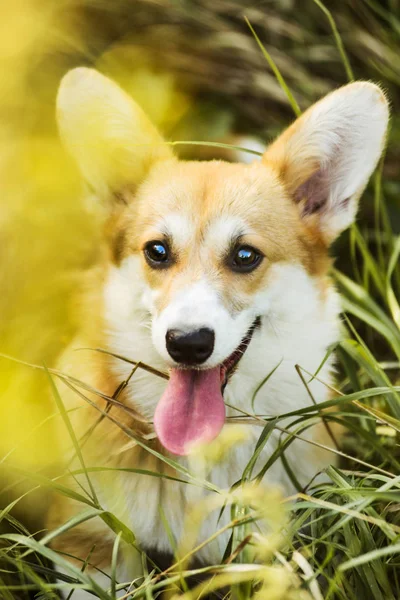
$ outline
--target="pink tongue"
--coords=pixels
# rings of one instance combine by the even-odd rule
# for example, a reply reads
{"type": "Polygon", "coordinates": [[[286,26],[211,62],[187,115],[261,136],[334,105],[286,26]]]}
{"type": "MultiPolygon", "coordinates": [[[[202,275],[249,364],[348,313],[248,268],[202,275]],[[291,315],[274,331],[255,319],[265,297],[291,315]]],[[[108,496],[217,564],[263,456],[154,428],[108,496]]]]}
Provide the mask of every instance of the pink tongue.
{"type": "Polygon", "coordinates": [[[224,425],[225,417],[225,407],[221,391],[220,366],[205,371],[172,369],[170,375],[170,379],[166,389],[157,406],[154,417],[155,431],[163,446],[172,453],[179,455],[187,455],[194,443],[211,441],[218,435],[224,425]]]}

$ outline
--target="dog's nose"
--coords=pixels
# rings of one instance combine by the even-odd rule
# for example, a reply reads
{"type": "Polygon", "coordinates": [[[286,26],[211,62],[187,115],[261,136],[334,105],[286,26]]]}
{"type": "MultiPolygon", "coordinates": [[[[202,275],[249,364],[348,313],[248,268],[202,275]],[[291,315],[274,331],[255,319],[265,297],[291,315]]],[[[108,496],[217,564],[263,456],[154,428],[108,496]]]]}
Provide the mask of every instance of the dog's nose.
{"type": "Polygon", "coordinates": [[[205,362],[213,352],[215,339],[214,331],[207,328],[201,328],[201,329],[188,333],[183,332],[177,329],[172,329],[167,332],[166,337],[166,344],[167,350],[171,357],[177,362],[189,365],[197,365],[205,362]]]}

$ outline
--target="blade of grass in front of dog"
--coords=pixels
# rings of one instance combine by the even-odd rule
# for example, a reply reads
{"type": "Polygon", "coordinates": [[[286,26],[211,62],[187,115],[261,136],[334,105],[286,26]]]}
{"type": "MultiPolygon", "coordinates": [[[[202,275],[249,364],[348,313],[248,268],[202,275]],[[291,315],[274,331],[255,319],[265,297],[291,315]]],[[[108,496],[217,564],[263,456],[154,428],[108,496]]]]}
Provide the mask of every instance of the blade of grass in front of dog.
{"type": "MultiPolygon", "coordinates": [[[[162,505],[160,505],[158,510],[160,517],[161,522],[165,532],[175,561],[179,561],[178,550],[178,546],[176,538],[174,536],[173,532],[162,505]]],[[[183,575],[183,565],[179,563],[179,570],[181,575],[180,584],[185,592],[189,589],[186,581],[183,575]]]]}
{"type": "MultiPolygon", "coordinates": [[[[162,473],[157,472],[143,469],[139,469],[124,467],[87,467],[86,470],[88,473],[103,472],[116,472],[133,473],[161,479],[165,479],[184,484],[191,485],[195,485],[195,483],[188,480],[183,479],[162,473]]],[[[83,470],[78,469],[67,473],[70,475],[76,475],[83,474],[83,470]]]]}
{"type": "Polygon", "coordinates": [[[14,542],[36,552],[62,568],[68,573],[71,573],[75,580],[87,586],[95,592],[101,600],[111,600],[110,596],[90,577],[70,562],[62,557],[59,553],[45,546],[33,538],[10,533],[12,534],[1,534],[0,538],[9,541],[14,542]]]}
{"type": "MultiPolygon", "coordinates": [[[[346,524],[342,529],[342,536],[343,534],[346,550],[345,555],[347,558],[351,558],[360,554],[365,543],[365,541],[361,536],[361,540],[355,533],[359,534],[356,526],[352,527],[350,524],[346,524]]],[[[371,569],[366,569],[362,567],[354,569],[353,573],[357,573],[359,581],[365,581],[369,590],[369,595],[372,600],[384,600],[384,597],[380,589],[374,573],[371,569]]],[[[357,595],[360,596],[361,590],[356,588],[357,595]]],[[[392,600],[390,597],[386,600],[392,600]]],[[[360,589],[363,586],[359,585],[360,589]]]]}
{"type": "Polygon", "coordinates": [[[46,545],[59,536],[68,531],[79,525],[100,515],[104,510],[96,508],[92,508],[81,512],[67,520],[62,525],[55,529],[51,531],[47,534],[41,538],[41,544],[46,545]]]}
{"type": "MultiPolygon", "coordinates": [[[[139,361],[131,370],[127,378],[122,381],[118,386],[110,398],[105,408],[105,412],[109,412],[113,404],[117,403],[122,408],[126,406],[118,400],[123,391],[127,388],[132,378],[136,372],[140,367],[141,363],[139,361]]],[[[101,423],[104,419],[104,415],[100,415],[93,425],[92,424],[81,437],[79,441],[82,449],[89,440],[96,429],[101,423]]],[[[74,456],[69,463],[71,464],[74,459],[74,456]]]]}
{"type": "Polygon", "coordinates": [[[369,297],[367,300],[364,290],[354,282],[351,282],[341,275],[337,280],[341,286],[344,284],[348,291],[359,293],[361,294],[351,299],[350,295],[346,296],[342,293],[342,304],[343,310],[355,316],[360,319],[385,338],[387,342],[400,360],[400,337],[398,328],[369,297]],[[358,286],[356,290],[354,286],[358,286]]]}
{"type": "MultiPolygon", "coordinates": [[[[57,600],[58,596],[52,588],[53,588],[52,584],[46,579],[40,577],[37,572],[38,567],[41,568],[41,565],[27,564],[21,560],[20,556],[16,556],[13,562],[20,574],[21,588],[25,587],[22,582],[31,581],[36,587],[36,591],[40,590],[37,595],[38,598],[57,600]]],[[[35,557],[38,557],[37,553],[35,557]]],[[[46,572],[43,569],[42,572],[46,572]]]]}
{"type": "Polygon", "coordinates": [[[55,401],[65,424],[74,447],[77,456],[82,468],[85,472],[85,477],[91,493],[91,498],[96,506],[100,508],[99,502],[94,487],[88,474],[80,447],[67,412],[60,395],[51,375],[45,367],[46,373],[48,377],[55,401]]]}
{"type": "MultiPolygon", "coordinates": [[[[167,573],[171,570],[169,569],[159,574],[153,575],[149,573],[149,579],[147,579],[139,586],[134,591],[134,599],[145,597],[146,593],[146,588],[151,584],[153,593],[162,591],[165,589],[170,591],[169,586],[174,588],[180,581],[181,574],[173,574],[167,577],[167,573]],[[162,574],[162,580],[159,579],[162,574]]],[[[216,569],[223,569],[225,565],[212,565],[210,566],[183,571],[183,577],[194,577],[206,574],[210,574],[214,573],[216,569]]],[[[130,598],[133,592],[128,593],[120,598],[123,600],[129,597],[130,598]]]]}
{"type": "Polygon", "coordinates": [[[380,386],[364,389],[353,393],[343,394],[338,398],[319,403],[316,407],[313,405],[279,415],[279,419],[296,416],[312,414],[321,410],[330,408],[345,403],[351,403],[355,400],[365,400],[376,396],[377,397],[388,395],[397,395],[400,391],[400,386],[380,386]]]}
{"type": "MultiPolygon", "coordinates": [[[[13,470],[17,473],[23,475],[24,479],[32,480],[36,482],[41,486],[51,489],[67,497],[95,508],[99,508],[92,500],[89,495],[85,496],[61,484],[57,483],[56,479],[64,477],[62,476],[52,479],[38,473],[26,470],[16,466],[13,466],[13,470]]],[[[29,491],[33,491],[38,488],[35,488],[29,491]]]]}
{"type": "Polygon", "coordinates": [[[294,472],[294,470],[290,464],[285,454],[285,450],[283,449],[280,456],[280,459],[288,478],[291,482],[294,488],[295,489],[299,492],[304,491],[305,487],[301,485],[294,472]]]}
{"type": "Polygon", "coordinates": [[[191,141],[179,140],[175,141],[167,142],[170,146],[186,145],[205,146],[210,147],[214,147],[233,150],[239,152],[243,152],[260,157],[264,154],[258,151],[234,145],[224,143],[207,141],[197,141],[189,140],[191,141]]]}
{"type": "MultiPolygon", "coordinates": [[[[275,416],[257,415],[257,421],[270,421],[276,418],[285,419],[289,417],[307,415],[314,415],[323,410],[339,406],[346,403],[351,403],[355,400],[362,400],[374,397],[378,397],[386,395],[397,395],[400,391],[400,386],[380,386],[364,389],[359,391],[346,394],[341,393],[337,398],[319,403],[317,406],[311,405],[275,416]]],[[[240,413],[249,417],[251,421],[254,420],[254,416],[241,409],[236,406],[226,402],[226,405],[240,413]]],[[[304,369],[304,371],[312,375],[312,374],[304,369]]]]}
{"type": "Polygon", "coordinates": [[[190,471],[178,463],[162,455],[145,444],[138,438],[134,435],[132,431],[113,417],[108,413],[102,409],[83,394],[72,385],[66,382],[66,384],[82,398],[102,414],[116,425],[131,439],[139,446],[146,450],[170,466],[186,475],[195,479],[191,474],[190,471]]]}
{"type": "Polygon", "coordinates": [[[338,346],[338,342],[329,345],[325,354],[322,360],[314,373],[310,377],[310,378],[307,383],[311,383],[314,379],[316,379],[324,366],[336,350],[338,346]]]}
{"type": "Polygon", "coordinates": [[[116,600],[117,596],[116,592],[117,580],[117,576],[118,556],[119,548],[121,537],[121,532],[116,535],[113,546],[111,561],[111,581],[110,594],[113,600],[116,600]]]}
{"type": "MultiPolygon", "coordinates": [[[[186,593],[180,596],[180,600],[193,600],[203,597],[227,586],[236,586],[243,583],[262,580],[263,576],[267,577],[269,572],[275,573],[273,567],[252,564],[252,565],[230,564],[222,572],[217,574],[211,580],[207,580],[199,584],[193,589],[186,593]]],[[[272,598],[273,586],[269,591],[269,596],[265,596],[272,598]]]]}
{"type": "Polygon", "coordinates": [[[394,418],[379,410],[369,406],[365,406],[358,402],[359,401],[354,401],[354,404],[364,411],[372,415],[378,420],[385,423],[391,427],[400,434],[400,420],[394,418]]]}
{"type": "MultiPolygon", "coordinates": [[[[376,396],[384,395],[388,393],[396,393],[400,387],[388,387],[370,388],[349,394],[340,394],[340,397],[334,400],[329,400],[320,403],[316,406],[313,405],[273,417],[268,417],[258,416],[256,421],[250,417],[251,424],[257,424],[261,425],[264,422],[270,422],[275,419],[275,428],[284,431],[276,424],[281,420],[287,419],[289,417],[300,417],[297,422],[298,423],[310,417],[316,417],[321,410],[339,406],[345,402],[353,403],[361,399],[367,399],[376,396]],[[316,411],[316,414],[312,414],[316,411]]],[[[227,402],[226,405],[244,415],[250,414],[227,402]]],[[[332,420],[336,420],[341,413],[336,412],[331,414],[327,413],[326,417],[332,420]]],[[[330,451],[335,452],[334,448],[330,448],[330,451]]],[[[295,422],[290,425],[297,424],[295,422]]],[[[312,441],[306,440],[310,443],[312,441]]]]}
{"type": "MultiPolygon", "coordinates": [[[[376,241],[377,241],[376,248],[377,261],[382,272],[384,272],[386,268],[386,250],[383,237],[383,233],[387,233],[386,231],[382,231],[384,227],[383,223],[384,219],[383,213],[385,212],[384,205],[384,199],[382,193],[382,178],[384,163],[386,153],[384,149],[383,155],[380,160],[373,179],[374,191],[374,226],[376,241]]],[[[392,231],[390,231],[389,240],[392,238],[392,231]]],[[[389,250],[391,246],[391,240],[389,243],[389,250]]]]}
{"type": "Polygon", "coordinates": [[[164,379],[170,379],[168,374],[153,367],[141,361],[136,361],[127,358],[123,356],[101,348],[82,347],[75,350],[77,351],[88,350],[108,355],[133,365],[137,366],[142,369],[148,371],[148,372],[164,379]]]}
{"type": "MultiPolygon", "coordinates": [[[[349,487],[345,488],[341,487],[333,487],[335,494],[342,497],[342,498],[348,496],[350,488],[352,497],[357,498],[353,502],[354,507],[358,507],[360,511],[363,507],[364,499],[370,502],[377,500],[384,502],[396,502],[400,501],[400,490],[383,492],[373,490],[369,491],[365,488],[349,487]]],[[[394,539],[400,532],[400,526],[393,525],[393,531],[387,528],[385,534],[394,539]]],[[[345,473],[332,466],[327,469],[334,468],[342,474],[345,473]]],[[[347,476],[350,477],[351,473],[347,471],[347,476]]],[[[379,513],[375,513],[377,518],[380,516],[379,513]]],[[[384,521],[382,521],[383,525],[384,521]]]]}
{"type": "Polygon", "coordinates": [[[395,238],[394,247],[392,254],[389,261],[388,269],[386,279],[386,295],[388,304],[394,321],[399,329],[400,331],[400,307],[393,288],[391,283],[392,277],[399,262],[400,248],[400,235],[395,238]]]}
{"type": "MultiPolygon", "coordinates": [[[[246,516],[231,521],[217,530],[181,557],[173,564],[160,574],[164,576],[167,574],[179,570],[180,565],[185,564],[201,550],[216,539],[225,532],[249,522],[253,522],[259,519],[260,517],[259,513],[254,512],[254,515],[250,518],[246,516]]],[[[143,584],[137,588],[138,592],[145,585],[143,584]]],[[[214,566],[208,568],[212,569],[217,568],[214,566]]],[[[156,579],[160,578],[156,575],[156,579]]]]}
{"type": "MultiPolygon", "coordinates": [[[[88,554],[85,559],[81,568],[81,572],[84,572],[89,564],[90,564],[90,559],[94,550],[96,546],[95,543],[90,550],[88,554]]],[[[71,600],[75,590],[72,588],[67,597],[66,600],[71,600]]]]}
{"type": "MultiPolygon", "coordinates": [[[[287,429],[283,431],[288,434],[284,439],[280,441],[278,445],[270,454],[268,460],[264,464],[264,465],[254,477],[253,479],[258,483],[262,483],[261,482],[268,471],[277,460],[281,458],[281,456],[286,449],[299,437],[299,432],[301,433],[307,429],[308,429],[308,426],[302,422],[299,426],[295,433],[287,429]]],[[[283,430],[275,424],[275,428],[281,431],[283,430]]]]}
{"type": "MultiPolygon", "coordinates": [[[[0,525],[3,520],[4,519],[8,520],[9,514],[22,499],[28,495],[29,491],[20,496],[20,497],[16,498],[0,511],[0,525]]],[[[26,531],[24,531],[25,534],[29,533],[26,531]]],[[[39,488],[34,488],[37,489],[39,488]]]]}
{"type": "MultiPolygon", "coordinates": [[[[345,496],[352,501],[356,500],[356,505],[359,511],[365,511],[367,515],[375,519],[377,525],[389,539],[392,543],[397,538],[400,532],[400,528],[396,531],[397,528],[383,520],[374,508],[370,506],[374,499],[379,498],[382,500],[395,501],[400,499],[400,493],[386,496],[383,494],[377,496],[377,492],[365,495],[359,498],[357,492],[342,472],[336,467],[331,466],[327,468],[327,473],[335,484],[346,489],[345,496]]],[[[331,530],[325,533],[327,538],[345,523],[349,521],[351,517],[345,517],[339,520],[331,530]]],[[[393,481],[389,483],[389,490],[394,483],[393,481]]],[[[386,485],[380,488],[388,489],[386,485]]]]}
{"type": "Polygon", "coordinates": [[[394,327],[392,320],[386,314],[378,304],[373,300],[371,296],[367,294],[364,288],[350,279],[342,273],[334,269],[333,274],[336,281],[339,285],[341,291],[345,293],[345,307],[355,303],[370,316],[364,319],[370,326],[374,328],[383,335],[390,341],[395,340],[393,343],[396,351],[396,343],[400,345],[400,335],[398,329],[394,327]]]}
{"type": "Polygon", "coordinates": [[[205,480],[203,480],[198,478],[182,465],[158,452],[143,442],[136,436],[135,436],[131,430],[108,413],[101,409],[97,404],[93,402],[66,380],[65,384],[94,408],[121,429],[128,437],[136,442],[138,446],[144,449],[177,471],[182,473],[192,480],[195,484],[214,492],[220,493],[220,490],[214,485],[205,480]]]}
{"type": "MultiPolygon", "coordinates": [[[[283,441],[282,440],[258,474],[253,478],[260,483],[261,481],[270,467],[280,458],[285,449],[295,441],[295,439],[299,439],[311,444],[329,451],[340,456],[346,456],[344,453],[337,449],[331,448],[319,443],[298,435],[298,431],[302,431],[307,429],[313,424],[302,423],[306,419],[301,418],[290,425],[295,426],[299,423],[299,427],[296,433],[292,432],[286,428],[282,428],[277,425],[278,421],[287,417],[282,415],[274,418],[274,428],[288,435],[283,441]]],[[[231,404],[226,405],[243,414],[248,415],[248,413],[231,404]]],[[[295,411],[289,416],[295,416],[301,413],[299,411],[295,411]]],[[[355,458],[360,464],[366,464],[365,462],[355,458]]],[[[321,408],[320,404],[314,407],[320,409],[321,408]]],[[[268,437],[272,431],[272,430],[268,432],[268,437]]],[[[260,444],[264,443],[260,440],[260,444]]]]}
{"type": "Polygon", "coordinates": [[[258,394],[263,387],[283,362],[283,357],[279,362],[265,377],[257,387],[254,393],[251,402],[251,406],[254,413],[255,410],[255,401],[258,394]]]}
{"type": "Polygon", "coordinates": [[[100,517],[109,528],[116,534],[121,534],[122,538],[126,543],[135,547],[136,538],[133,531],[118,518],[112,513],[108,511],[100,512],[100,517]]]}
{"type": "Polygon", "coordinates": [[[355,281],[361,285],[365,285],[365,278],[363,279],[362,273],[359,266],[358,262],[357,251],[357,246],[355,232],[355,224],[353,223],[349,230],[349,243],[350,259],[350,263],[352,266],[352,277],[355,281]]]}
{"type": "MultiPolygon", "coordinates": [[[[47,590],[49,581],[47,578],[44,582],[38,577],[37,573],[42,573],[46,575],[51,574],[51,570],[46,568],[43,564],[40,557],[36,552],[35,557],[38,563],[34,564],[26,564],[26,562],[21,560],[21,558],[17,550],[16,545],[11,546],[3,546],[2,550],[0,550],[0,559],[3,567],[2,572],[6,573],[5,565],[10,565],[18,570],[20,576],[21,588],[25,587],[24,583],[28,579],[35,583],[38,588],[47,590]],[[31,570],[34,566],[35,571],[31,570]]],[[[31,537],[29,535],[25,537],[31,537]]]]}
{"type": "MultiPolygon", "coordinates": [[[[370,274],[380,295],[384,298],[386,289],[384,278],[382,275],[382,269],[377,263],[374,257],[369,249],[365,239],[362,235],[356,224],[353,224],[351,231],[362,258],[363,269],[370,274]]],[[[365,284],[363,288],[367,288],[365,284]]]]}
{"type": "MultiPolygon", "coordinates": [[[[385,147],[381,156],[378,167],[375,172],[374,181],[374,215],[375,221],[374,225],[376,232],[376,238],[378,241],[378,256],[380,260],[381,269],[384,270],[386,259],[384,256],[382,241],[383,243],[384,238],[389,249],[393,249],[393,228],[391,224],[382,189],[382,183],[384,164],[388,147],[385,147]]],[[[389,122],[387,135],[387,139],[390,139],[392,131],[392,124],[389,122]]]]}
{"type": "MultiPolygon", "coordinates": [[[[400,542],[395,544],[378,549],[372,551],[359,556],[340,564],[337,568],[341,571],[344,571],[366,563],[369,563],[381,557],[390,555],[400,553],[400,542]]],[[[390,597],[395,600],[393,596],[390,597]]]]}
{"type": "Polygon", "coordinates": [[[317,574],[313,572],[313,570],[309,562],[303,554],[296,550],[293,553],[292,558],[293,562],[295,562],[304,574],[303,578],[308,589],[314,600],[324,600],[324,599],[321,593],[319,585],[316,578],[317,574]]]}
{"type": "Polygon", "coordinates": [[[344,381],[344,386],[350,386],[351,389],[358,391],[362,390],[364,386],[360,380],[359,373],[357,368],[357,364],[350,356],[341,346],[339,342],[336,352],[336,355],[343,369],[344,373],[347,377],[344,381]]]}
{"type": "Polygon", "coordinates": [[[148,569],[147,558],[143,552],[141,559],[142,557],[142,569],[144,576],[145,596],[146,600],[154,600],[154,598],[152,588],[152,578],[154,574],[154,570],[150,574],[148,569]]]}
{"type": "Polygon", "coordinates": [[[301,110],[298,104],[290,90],[278,68],[270,55],[262,43],[258,36],[247,17],[244,17],[245,20],[263,55],[267,61],[282,89],[286,95],[296,117],[299,117],[301,113],[301,110]]]}
{"type": "Polygon", "coordinates": [[[322,10],[327,17],[331,27],[335,40],[336,44],[342,60],[349,82],[354,81],[354,75],[346,52],[344,47],[343,42],[338,30],[334,19],[331,12],[328,10],[321,0],[313,0],[316,5],[322,10]]]}
{"type": "Polygon", "coordinates": [[[274,419],[266,425],[262,431],[256,444],[254,452],[243,471],[242,478],[241,477],[242,482],[250,480],[251,478],[254,467],[259,457],[270,437],[275,428],[278,419],[274,419]]]}
{"type": "MultiPolygon", "coordinates": [[[[4,509],[6,513],[4,516],[4,518],[11,527],[17,532],[22,534],[23,535],[28,535],[29,537],[30,533],[29,530],[12,515],[8,513],[8,507],[4,509]]],[[[9,503],[13,506],[14,502],[9,503]]]]}
{"type": "MultiPolygon", "coordinates": [[[[371,433],[369,428],[364,427],[360,425],[360,415],[352,414],[353,419],[347,418],[338,418],[336,414],[330,414],[329,418],[332,422],[337,423],[343,428],[347,428],[348,432],[346,433],[353,433],[361,438],[363,438],[370,449],[372,449],[385,460],[391,468],[396,469],[400,471],[400,463],[397,459],[395,454],[384,446],[376,433],[371,433]]],[[[354,405],[358,407],[362,411],[369,413],[370,415],[374,415],[369,406],[365,406],[357,401],[354,401],[354,405]]],[[[375,426],[376,418],[371,420],[375,426]]]]}
{"type": "Polygon", "coordinates": [[[9,588],[9,586],[5,585],[1,577],[0,578],[0,588],[1,592],[3,595],[4,600],[15,600],[15,598],[12,594],[9,588]]]}
{"type": "MultiPolygon", "coordinates": [[[[315,406],[318,407],[318,404],[309,386],[309,384],[306,380],[302,372],[302,369],[300,365],[296,364],[295,367],[296,371],[298,374],[301,381],[306,389],[308,395],[315,406]]],[[[332,431],[324,415],[323,411],[320,411],[320,417],[323,424],[329,436],[337,449],[339,449],[339,445],[337,440],[332,431]]]]}
{"type": "MultiPolygon", "coordinates": [[[[391,383],[384,370],[380,368],[378,363],[374,359],[368,348],[358,335],[353,327],[357,340],[346,339],[341,341],[341,348],[346,351],[349,356],[360,366],[367,372],[373,382],[378,385],[384,385],[393,390],[393,393],[385,395],[385,399],[388,406],[391,410],[394,417],[400,418],[400,400],[399,395],[391,383]]],[[[347,320],[348,325],[352,327],[351,323],[347,320]]],[[[355,400],[359,400],[359,398],[354,398],[355,400]]]]}
{"type": "MultiPolygon", "coordinates": [[[[286,501],[292,501],[294,497],[305,501],[304,505],[300,500],[293,508],[294,511],[300,510],[305,506],[318,506],[328,511],[333,511],[333,513],[340,513],[345,515],[348,517],[363,521],[375,526],[383,526],[388,524],[382,518],[375,518],[365,514],[360,511],[353,508],[354,503],[343,505],[336,504],[319,498],[302,493],[298,493],[293,497],[286,499],[286,501]]],[[[398,535],[400,531],[400,527],[391,524],[392,529],[398,535]]]]}
{"type": "Polygon", "coordinates": [[[400,407],[399,409],[400,398],[393,388],[392,384],[385,371],[375,359],[372,354],[351,323],[347,316],[345,316],[346,323],[356,339],[342,339],[339,345],[342,357],[344,352],[358,365],[363,369],[373,383],[379,386],[386,386],[393,389],[394,394],[389,394],[386,398],[387,405],[391,408],[393,414],[400,418],[400,407]]]}
{"type": "MultiPolygon", "coordinates": [[[[306,517],[302,516],[303,520],[303,526],[307,521],[307,524],[316,523],[328,517],[337,515],[338,511],[337,506],[340,506],[340,512],[344,514],[343,522],[335,521],[331,529],[325,529],[323,535],[319,537],[319,541],[324,542],[324,538],[328,538],[341,528],[343,524],[349,520],[362,518],[367,522],[381,530],[390,539],[397,539],[400,532],[400,527],[392,524],[385,530],[388,521],[377,513],[377,517],[365,515],[361,518],[363,507],[363,502],[365,497],[372,502],[376,500],[389,503],[393,502],[397,502],[399,494],[395,493],[374,494],[369,492],[360,485],[360,489],[352,487],[352,494],[356,499],[343,505],[339,503],[348,496],[348,489],[344,489],[336,487],[331,484],[326,484],[326,493],[317,498],[326,503],[327,513],[322,516],[316,516],[311,522],[310,517],[313,511],[309,511],[306,517]],[[329,503],[326,499],[330,494],[335,497],[335,502],[329,503]],[[328,509],[329,504],[333,509],[328,509]]],[[[314,509],[316,505],[307,501],[299,500],[296,504],[296,510],[310,509],[314,509]]],[[[294,495],[289,498],[292,500],[297,496],[294,495]]]]}
{"type": "MultiPolygon", "coordinates": [[[[104,511],[96,508],[94,509],[87,510],[73,516],[60,526],[58,528],[51,531],[41,538],[40,543],[45,546],[49,544],[50,542],[66,532],[87,521],[101,515],[104,511]]],[[[34,551],[29,549],[20,556],[20,558],[25,558],[34,551]]]]}
{"type": "MultiPolygon", "coordinates": [[[[325,450],[333,454],[354,462],[389,476],[393,476],[392,473],[375,465],[362,460],[358,457],[352,456],[344,452],[304,437],[297,432],[293,432],[286,428],[275,426],[278,430],[288,435],[279,445],[267,462],[255,478],[256,481],[260,482],[268,470],[280,457],[282,452],[296,439],[300,440],[318,448],[325,450]]],[[[303,429],[307,429],[309,425],[302,428],[303,429]]]]}

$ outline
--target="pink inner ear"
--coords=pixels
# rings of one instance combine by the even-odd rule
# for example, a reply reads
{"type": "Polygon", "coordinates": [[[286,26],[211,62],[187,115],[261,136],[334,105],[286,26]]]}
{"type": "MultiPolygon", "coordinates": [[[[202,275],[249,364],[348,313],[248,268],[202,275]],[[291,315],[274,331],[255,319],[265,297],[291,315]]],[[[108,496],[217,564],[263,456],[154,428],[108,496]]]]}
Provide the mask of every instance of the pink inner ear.
{"type": "Polygon", "coordinates": [[[302,216],[310,215],[316,212],[322,212],[326,206],[329,195],[329,184],[328,171],[324,171],[320,168],[305,182],[295,191],[295,201],[300,202],[305,199],[302,216]]]}
{"type": "MultiPolygon", "coordinates": [[[[305,199],[302,216],[307,216],[316,213],[322,213],[328,210],[328,205],[330,193],[330,188],[332,185],[332,171],[327,169],[324,170],[320,168],[305,182],[296,190],[294,198],[298,203],[305,199]]],[[[336,211],[345,210],[350,200],[350,196],[336,202],[336,211]]]]}

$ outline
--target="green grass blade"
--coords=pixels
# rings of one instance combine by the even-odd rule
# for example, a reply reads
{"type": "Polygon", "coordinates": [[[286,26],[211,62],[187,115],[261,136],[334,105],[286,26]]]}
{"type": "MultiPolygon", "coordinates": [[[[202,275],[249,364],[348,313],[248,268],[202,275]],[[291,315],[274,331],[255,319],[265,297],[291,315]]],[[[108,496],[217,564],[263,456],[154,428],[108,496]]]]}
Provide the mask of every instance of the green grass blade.
{"type": "Polygon", "coordinates": [[[67,412],[65,408],[60,395],[51,375],[46,368],[47,375],[49,380],[53,395],[60,413],[68,431],[70,437],[74,446],[75,451],[81,465],[81,466],[85,473],[85,477],[91,493],[91,497],[94,503],[98,507],[100,507],[94,487],[86,470],[85,464],[78,440],[77,439],[67,412]]]}
{"type": "Polygon", "coordinates": [[[285,93],[292,108],[294,113],[297,117],[301,115],[301,110],[298,104],[290,90],[278,68],[270,55],[262,43],[258,36],[247,17],[244,17],[247,24],[259,47],[263,55],[267,61],[282,89],[285,93]]]}
{"type": "Polygon", "coordinates": [[[343,42],[338,30],[334,19],[331,13],[322,2],[321,0],[313,0],[318,7],[322,10],[327,17],[331,27],[335,40],[336,44],[346,71],[347,77],[350,82],[354,80],[354,75],[346,52],[344,47],[343,42]]]}

